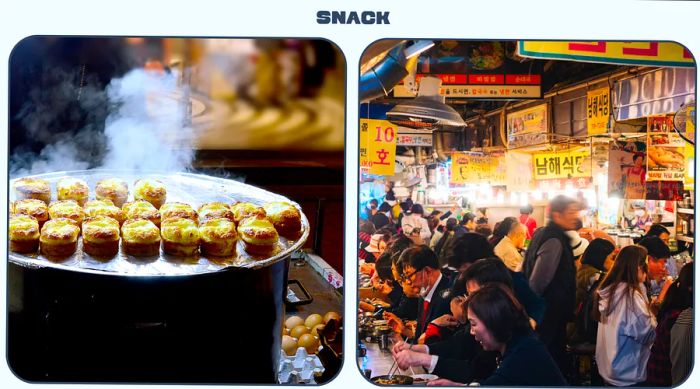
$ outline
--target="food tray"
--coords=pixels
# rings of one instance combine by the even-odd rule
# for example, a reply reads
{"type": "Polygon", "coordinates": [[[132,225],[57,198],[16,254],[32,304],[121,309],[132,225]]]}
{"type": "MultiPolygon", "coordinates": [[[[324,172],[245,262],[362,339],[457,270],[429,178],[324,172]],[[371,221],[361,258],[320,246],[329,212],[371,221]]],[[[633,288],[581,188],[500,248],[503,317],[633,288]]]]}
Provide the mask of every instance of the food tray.
{"type": "MultiPolygon", "coordinates": [[[[189,173],[174,173],[140,172],[117,170],[86,170],[59,172],[30,176],[47,180],[52,186],[52,201],[56,200],[56,182],[63,177],[77,177],[86,181],[90,190],[90,200],[94,199],[94,189],[97,182],[102,179],[112,177],[123,179],[129,186],[129,201],[133,200],[133,185],[136,180],[143,178],[152,178],[162,181],[167,187],[167,202],[184,202],[196,209],[202,204],[207,202],[218,201],[230,204],[235,201],[248,202],[260,205],[273,201],[284,201],[294,205],[301,212],[302,232],[298,240],[290,240],[280,237],[278,251],[270,257],[254,257],[245,252],[242,241],[238,241],[235,255],[231,257],[217,258],[208,258],[202,255],[194,257],[180,257],[163,254],[162,249],[159,256],[149,257],[137,257],[125,254],[121,248],[116,256],[108,260],[95,258],[82,251],[82,238],[79,238],[77,251],[72,256],[58,260],[48,258],[40,254],[20,254],[12,252],[8,254],[10,262],[23,266],[35,268],[48,267],[77,271],[114,275],[143,276],[183,276],[215,272],[230,268],[240,268],[255,269],[270,265],[287,257],[302,246],[309,236],[309,224],[299,205],[285,197],[256,187],[232,180],[189,173]]],[[[10,182],[10,201],[14,201],[13,178],[10,182]]]]}

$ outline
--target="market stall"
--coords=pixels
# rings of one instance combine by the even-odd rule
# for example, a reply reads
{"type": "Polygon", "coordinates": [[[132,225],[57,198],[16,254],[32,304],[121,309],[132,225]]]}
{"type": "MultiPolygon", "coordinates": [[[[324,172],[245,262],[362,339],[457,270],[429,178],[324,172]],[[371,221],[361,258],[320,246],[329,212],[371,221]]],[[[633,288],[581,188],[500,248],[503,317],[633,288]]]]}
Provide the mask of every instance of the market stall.
{"type": "MultiPolygon", "coordinates": [[[[507,217],[518,217],[543,227],[547,222],[547,203],[559,194],[579,200],[580,237],[606,236],[619,249],[637,242],[656,224],[669,230],[668,245],[679,268],[694,257],[694,205],[695,63],[685,48],[675,42],[433,41],[434,45],[411,58],[419,41],[394,41],[394,46],[372,60],[363,61],[363,74],[378,79],[386,93],[361,93],[360,116],[360,209],[365,211],[360,224],[373,221],[370,200],[391,205],[390,220],[396,224],[413,203],[423,205],[423,217],[433,221],[430,235],[441,233],[447,218],[474,218],[476,225],[468,229],[491,237],[497,224],[507,217]],[[395,70],[397,62],[406,70],[402,73],[395,70]],[[383,66],[389,58],[394,67],[383,66]],[[396,213],[394,203],[403,206],[396,213]]],[[[357,361],[364,370],[385,370],[390,362],[382,337],[368,335],[358,337],[366,356],[357,361]]],[[[367,305],[389,300],[377,291],[376,275],[360,260],[360,300],[367,305]]],[[[373,321],[361,314],[359,324],[373,321]]],[[[372,83],[360,84],[369,91],[372,83]]]]}

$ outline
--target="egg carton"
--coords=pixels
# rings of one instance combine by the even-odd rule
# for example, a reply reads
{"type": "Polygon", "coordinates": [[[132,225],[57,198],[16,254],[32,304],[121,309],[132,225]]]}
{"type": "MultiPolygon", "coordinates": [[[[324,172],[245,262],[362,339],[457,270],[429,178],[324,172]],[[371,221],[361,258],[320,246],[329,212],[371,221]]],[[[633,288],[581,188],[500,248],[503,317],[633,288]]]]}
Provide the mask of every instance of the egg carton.
{"type": "Polygon", "coordinates": [[[280,363],[278,377],[279,384],[316,384],[314,375],[323,373],[325,369],[317,355],[307,353],[306,349],[302,347],[298,347],[294,356],[289,356],[282,350],[280,350],[280,363]]]}

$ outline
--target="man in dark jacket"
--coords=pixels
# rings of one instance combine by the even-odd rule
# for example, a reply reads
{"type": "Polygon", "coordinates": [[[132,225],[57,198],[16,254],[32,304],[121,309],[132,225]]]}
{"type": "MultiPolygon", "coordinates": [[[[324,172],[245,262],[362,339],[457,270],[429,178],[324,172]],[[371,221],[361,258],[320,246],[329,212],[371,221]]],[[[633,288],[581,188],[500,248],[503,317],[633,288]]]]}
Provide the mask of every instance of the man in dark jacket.
{"type": "Polygon", "coordinates": [[[453,280],[443,275],[440,270],[437,257],[428,246],[422,245],[405,249],[399,260],[403,270],[403,282],[408,283],[423,297],[418,309],[417,325],[415,333],[414,342],[418,340],[432,320],[450,312],[450,291],[453,280]]]}
{"type": "Polygon", "coordinates": [[[573,199],[560,195],[551,200],[549,207],[549,222],[546,226],[535,233],[529,246],[523,265],[523,272],[529,280],[529,285],[534,292],[544,298],[547,303],[543,318],[537,328],[539,336],[563,372],[567,371],[568,365],[565,352],[566,342],[566,324],[572,318],[575,307],[575,277],[576,271],[570,241],[566,231],[574,230],[579,220],[579,204],[573,199]]]}

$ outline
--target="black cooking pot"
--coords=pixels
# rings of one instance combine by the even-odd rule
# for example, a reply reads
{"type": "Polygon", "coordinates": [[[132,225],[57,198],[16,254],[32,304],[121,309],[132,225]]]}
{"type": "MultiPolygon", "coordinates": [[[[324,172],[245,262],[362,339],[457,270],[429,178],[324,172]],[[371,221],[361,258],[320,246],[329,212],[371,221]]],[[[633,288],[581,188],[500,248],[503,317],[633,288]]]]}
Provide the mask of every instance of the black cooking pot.
{"type": "MultiPolygon", "coordinates": [[[[238,263],[224,263],[204,258],[165,258],[147,259],[127,258],[124,254],[103,263],[88,257],[79,249],[73,257],[56,262],[35,255],[27,256],[10,253],[8,265],[9,307],[7,352],[9,365],[20,378],[30,381],[93,382],[230,383],[277,383],[289,264],[291,252],[301,246],[308,236],[308,221],[302,215],[304,230],[302,238],[289,244],[277,255],[259,261],[241,257],[238,263]]],[[[230,201],[230,193],[246,193],[248,197],[237,197],[243,201],[254,199],[272,201],[284,198],[244,184],[202,176],[180,174],[155,178],[167,181],[169,201],[196,202],[191,196],[205,197],[209,201],[230,201]]],[[[85,177],[92,189],[94,181],[105,176],[125,177],[124,173],[86,171],[53,174],[49,180],[62,175],[85,177]]]]}

